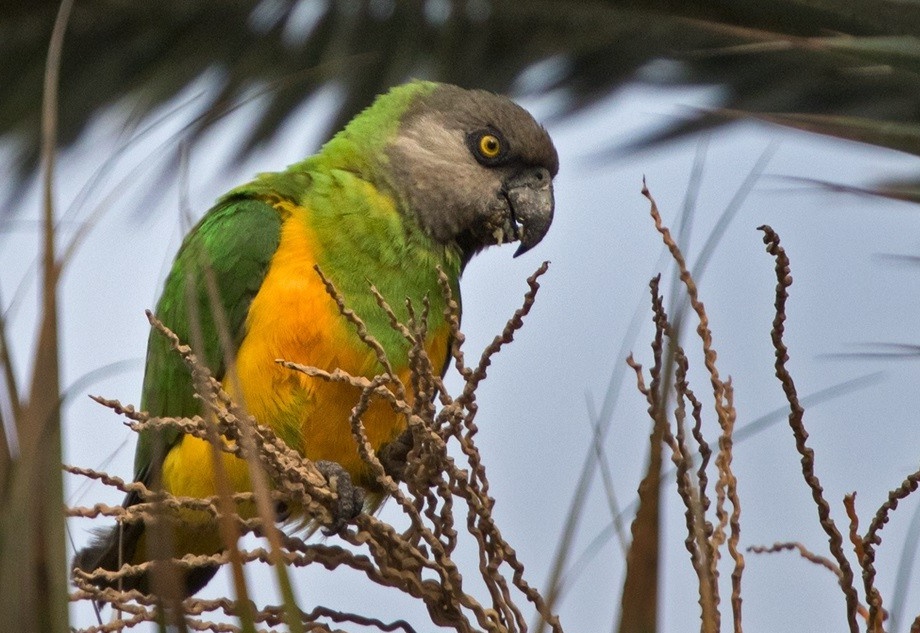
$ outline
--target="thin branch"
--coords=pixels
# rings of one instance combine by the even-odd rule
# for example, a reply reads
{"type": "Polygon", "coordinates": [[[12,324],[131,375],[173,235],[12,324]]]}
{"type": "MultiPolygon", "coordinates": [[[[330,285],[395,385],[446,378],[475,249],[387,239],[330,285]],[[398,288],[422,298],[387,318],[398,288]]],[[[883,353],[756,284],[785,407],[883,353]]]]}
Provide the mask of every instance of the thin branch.
{"type": "Polygon", "coordinates": [[[775,315],[771,332],[776,357],[775,366],[776,376],[780,381],[790,408],[788,420],[794,436],[797,450],[801,456],[801,468],[806,483],[812,492],[812,497],[817,507],[820,524],[828,536],[830,551],[841,571],[840,585],[846,599],[847,622],[851,633],[858,633],[857,611],[858,601],[852,568],[843,551],[841,534],[830,514],[830,507],[823,494],[823,488],[815,471],[813,450],[807,446],[808,434],[803,423],[804,409],[799,401],[793,379],[786,366],[789,357],[787,348],[783,340],[786,302],[788,298],[788,289],[793,281],[788,257],[780,244],[779,236],[768,225],[763,225],[758,229],[763,231],[767,250],[775,259],[775,270],[777,281],[775,297],[775,315]]]}

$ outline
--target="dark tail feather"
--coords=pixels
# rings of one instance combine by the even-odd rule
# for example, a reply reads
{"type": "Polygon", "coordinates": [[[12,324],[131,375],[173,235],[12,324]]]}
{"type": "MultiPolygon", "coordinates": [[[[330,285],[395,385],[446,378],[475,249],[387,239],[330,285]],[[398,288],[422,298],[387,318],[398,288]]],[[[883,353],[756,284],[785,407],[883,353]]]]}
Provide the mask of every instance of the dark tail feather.
{"type": "MultiPolygon", "coordinates": [[[[72,568],[91,573],[99,569],[116,572],[124,564],[132,561],[140,538],[144,531],[144,526],[142,522],[135,523],[119,524],[113,527],[96,530],[95,535],[89,546],[77,552],[72,562],[72,568]]],[[[125,576],[112,582],[100,577],[95,578],[89,581],[100,588],[111,587],[126,590],[137,589],[145,593],[149,591],[146,573],[125,576]]]]}
{"type": "MultiPolygon", "coordinates": [[[[72,562],[72,569],[78,569],[88,573],[101,569],[109,571],[117,571],[125,564],[136,560],[135,555],[140,540],[146,528],[142,521],[128,523],[121,523],[113,527],[97,530],[94,538],[90,545],[76,553],[72,562]]],[[[90,582],[100,588],[114,588],[127,591],[134,589],[146,594],[151,593],[150,571],[124,576],[112,582],[100,577],[94,578],[90,582]]],[[[204,587],[216,573],[219,565],[195,567],[184,574],[185,590],[182,596],[189,597],[204,587]]],[[[123,504],[127,508],[140,500],[130,493],[123,504]]]]}

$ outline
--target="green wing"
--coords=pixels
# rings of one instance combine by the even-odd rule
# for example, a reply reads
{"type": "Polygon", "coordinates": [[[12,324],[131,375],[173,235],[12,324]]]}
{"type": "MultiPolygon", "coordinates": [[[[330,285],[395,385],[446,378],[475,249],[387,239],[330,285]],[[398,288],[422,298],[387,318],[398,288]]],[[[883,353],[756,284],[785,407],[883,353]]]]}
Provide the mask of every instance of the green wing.
{"type": "MultiPolygon", "coordinates": [[[[262,200],[234,196],[223,200],[209,211],[184,240],[167,280],[156,310],[157,317],[185,343],[189,343],[216,377],[222,378],[225,370],[225,355],[220,345],[218,324],[224,320],[235,354],[245,333],[245,321],[251,302],[261,285],[280,240],[281,219],[277,210],[262,200]],[[210,276],[217,293],[208,290],[210,276]],[[197,320],[199,326],[193,329],[193,319],[197,320]]],[[[201,413],[201,402],[196,398],[191,375],[184,362],[160,333],[152,329],[149,337],[141,407],[154,416],[190,417],[201,413]]],[[[178,429],[146,430],[140,433],[135,458],[135,479],[148,481],[152,471],[157,469],[167,451],[182,437],[178,429]]]]}

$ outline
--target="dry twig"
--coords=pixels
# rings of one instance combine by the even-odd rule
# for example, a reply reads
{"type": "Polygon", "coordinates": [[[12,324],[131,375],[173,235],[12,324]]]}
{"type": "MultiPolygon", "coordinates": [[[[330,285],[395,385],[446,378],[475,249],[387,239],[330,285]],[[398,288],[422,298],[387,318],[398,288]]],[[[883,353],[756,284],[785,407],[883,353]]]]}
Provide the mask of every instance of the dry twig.
{"type": "Polygon", "coordinates": [[[679,247],[662,220],[656,204],[647,188],[643,187],[643,193],[650,202],[650,212],[656,227],[676,264],[690,304],[698,319],[697,334],[702,344],[704,363],[709,375],[716,415],[721,430],[715,462],[717,474],[715,481],[715,525],[706,517],[710,508],[708,468],[712,454],[702,434],[702,404],[690,387],[688,379],[689,362],[685,352],[677,343],[658,291],[659,278],[652,279],[652,307],[655,325],[655,338],[652,344],[653,358],[649,386],[645,387],[641,368],[630,356],[629,363],[636,372],[639,389],[649,402],[648,410],[670,452],[677,471],[677,490],[684,504],[687,533],[685,544],[699,581],[702,630],[715,632],[720,629],[719,594],[719,573],[720,547],[725,542],[734,565],[731,573],[733,628],[737,633],[741,632],[741,582],[745,559],[739,548],[740,534],[740,501],[737,490],[737,481],[732,469],[733,434],[736,414],[730,382],[721,378],[716,363],[717,358],[705,308],[699,297],[698,289],[679,247]],[[674,423],[670,423],[662,384],[664,340],[671,339],[675,398],[674,423]],[[694,472],[695,457],[689,442],[690,437],[699,447],[700,463],[694,472]],[[688,404],[692,425],[688,431],[688,404]]]}
{"type": "Polygon", "coordinates": [[[763,231],[768,253],[774,257],[777,282],[775,298],[775,314],[771,336],[775,350],[775,364],[776,376],[780,381],[790,407],[789,421],[801,459],[802,472],[817,507],[820,523],[828,536],[830,551],[841,572],[839,582],[846,598],[847,620],[851,633],[857,633],[858,625],[856,620],[858,601],[852,568],[843,551],[841,534],[830,514],[830,507],[823,494],[823,489],[814,468],[814,451],[807,446],[808,435],[803,423],[804,409],[799,402],[794,382],[786,366],[788,351],[783,340],[786,301],[788,297],[788,289],[792,282],[789,259],[780,244],[779,236],[767,224],[758,228],[763,231]]]}

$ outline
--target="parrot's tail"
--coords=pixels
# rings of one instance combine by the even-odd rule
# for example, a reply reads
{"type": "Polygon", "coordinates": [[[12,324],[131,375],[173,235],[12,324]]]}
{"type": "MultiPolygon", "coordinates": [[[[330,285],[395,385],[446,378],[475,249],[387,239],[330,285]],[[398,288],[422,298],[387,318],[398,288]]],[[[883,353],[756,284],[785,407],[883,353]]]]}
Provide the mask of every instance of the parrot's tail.
{"type": "MultiPolygon", "coordinates": [[[[98,529],[90,545],[77,552],[72,561],[72,569],[90,573],[100,570],[117,572],[126,564],[134,564],[150,559],[147,554],[147,537],[144,521],[120,523],[114,527],[98,529]]],[[[97,575],[88,581],[100,588],[112,588],[125,591],[136,590],[146,594],[151,593],[151,568],[142,572],[120,575],[114,579],[97,575]]],[[[184,572],[184,584],[182,597],[189,597],[204,587],[216,573],[220,566],[215,565],[197,566],[184,572]]],[[[122,505],[127,508],[141,501],[135,493],[130,493],[122,505]]]]}

